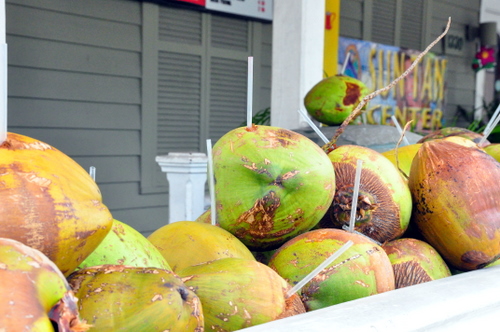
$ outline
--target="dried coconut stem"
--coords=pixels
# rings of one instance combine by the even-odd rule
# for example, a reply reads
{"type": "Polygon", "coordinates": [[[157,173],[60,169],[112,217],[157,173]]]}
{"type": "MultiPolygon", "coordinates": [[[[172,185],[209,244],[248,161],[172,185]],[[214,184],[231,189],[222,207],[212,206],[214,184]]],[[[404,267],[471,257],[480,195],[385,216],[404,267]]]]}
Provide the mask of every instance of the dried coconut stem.
{"type": "Polygon", "coordinates": [[[427,47],[424,51],[420,53],[414,61],[406,71],[385,87],[377,90],[365,96],[362,100],[340,126],[335,133],[332,139],[329,143],[324,145],[322,148],[326,153],[328,153],[334,150],[338,138],[344,131],[346,126],[355,118],[359,115],[361,110],[367,103],[378,95],[389,90],[395,86],[399,81],[407,76],[414,68],[419,62],[429,51],[433,47],[446,35],[450,27],[451,23],[451,17],[450,17],[443,33],[440,35],[430,44],[427,47]]]}

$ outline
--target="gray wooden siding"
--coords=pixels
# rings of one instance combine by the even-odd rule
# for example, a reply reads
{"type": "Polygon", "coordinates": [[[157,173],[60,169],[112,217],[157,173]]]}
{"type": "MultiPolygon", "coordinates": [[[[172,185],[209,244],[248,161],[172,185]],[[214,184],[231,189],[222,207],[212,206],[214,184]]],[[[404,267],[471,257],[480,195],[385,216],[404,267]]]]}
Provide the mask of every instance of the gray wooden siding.
{"type": "MultiPolygon", "coordinates": [[[[167,223],[168,217],[167,180],[153,159],[157,154],[187,149],[193,146],[199,151],[204,151],[202,134],[208,134],[199,127],[208,126],[208,118],[199,114],[201,99],[197,101],[186,91],[164,91],[161,86],[176,80],[200,86],[203,82],[199,68],[185,66],[186,74],[170,73],[171,64],[177,62],[176,68],[180,68],[190,52],[197,57],[191,46],[207,42],[206,25],[198,35],[188,32],[196,27],[196,18],[202,18],[201,12],[189,11],[190,20],[179,20],[177,25],[160,25],[153,29],[160,43],[168,43],[168,52],[159,52],[159,62],[146,61],[148,45],[157,43],[146,38],[152,33],[144,27],[144,17],[149,14],[141,1],[107,0],[6,0],[7,40],[9,52],[9,118],[9,131],[31,136],[53,145],[73,158],[84,168],[97,167],[96,180],[102,192],[104,202],[110,209],[116,219],[127,223],[146,234],[167,223]],[[144,142],[151,134],[168,128],[174,132],[179,123],[185,125],[173,145],[157,145],[156,135],[145,154],[144,142]],[[159,190],[145,193],[143,182],[150,174],[159,184],[159,190]],[[155,107],[152,115],[143,111],[158,101],[153,98],[160,98],[162,107],[178,110],[171,114],[155,107]],[[155,73],[153,78],[162,77],[162,81],[145,81],[143,73],[152,68],[155,73]],[[183,42],[182,48],[169,47],[183,42]]],[[[212,61],[215,68],[223,69],[220,58],[237,57],[234,52],[247,52],[251,49],[258,51],[256,65],[263,68],[253,80],[263,80],[263,85],[256,84],[262,96],[254,98],[256,107],[270,106],[271,25],[225,17],[220,17],[211,28],[212,43],[217,46],[212,61]],[[238,30],[231,39],[224,38],[224,30],[229,25],[237,25],[238,30]],[[251,46],[244,36],[256,35],[251,46]]],[[[240,64],[231,61],[228,68],[239,71],[238,77],[246,79],[246,58],[242,57],[240,64]]],[[[175,20],[177,12],[168,7],[160,7],[160,14],[175,20]]],[[[246,104],[246,96],[238,95],[233,103],[246,104]]],[[[215,104],[222,94],[215,89],[212,99],[215,104]]],[[[221,135],[225,128],[219,128],[216,135],[221,135]]],[[[228,74],[220,70],[213,75],[228,74]]]]}
{"type": "MultiPolygon", "coordinates": [[[[142,30],[141,3],[133,1],[103,0],[70,1],[60,0],[11,0],[6,5],[9,64],[8,82],[9,104],[8,122],[10,131],[34,137],[53,145],[73,158],[85,169],[95,165],[97,181],[102,192],[105,204],[110,208],[115,218],[128,223],[143,231],[152,230],[149,208],[163,207],[162,212],[166,214],[167,195],[141,196],[139,192],[140,171],[141,95],[141,42],[142,30]]],[[[156,219],[161,213],[154,212],[156,219]]]]}
{"type": "MultiPolygon", "coordinates": [[[[465,25],[479,26],[479,20],[480,0],[343,0],[341,6],[340,35],[345,37],[369,40],[376,42],[422,50],[436,38],[443,30],[450,16],[452,20],[451,30],[459,31],[465,31],[465,25]]],[[[463,121],[456,123],[452,121],[458,105],[470,110],[474,108],[475,74],[470,65],[475,54],[475,42],[467,42],[463,56],[445,55],[448,59],[446,77],[447,93],[446,97],[447,105],[444,117],[447,125],[467,126],[463,121]]],[[[440,43],[431,50],[437,54],[443,53],[440,43]]]]}

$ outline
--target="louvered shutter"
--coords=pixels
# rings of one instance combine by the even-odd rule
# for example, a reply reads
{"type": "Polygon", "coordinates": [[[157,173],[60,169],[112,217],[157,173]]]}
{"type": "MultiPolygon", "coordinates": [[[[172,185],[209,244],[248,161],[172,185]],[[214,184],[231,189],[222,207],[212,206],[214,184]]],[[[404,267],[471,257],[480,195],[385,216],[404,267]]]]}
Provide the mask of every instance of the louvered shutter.
{"type": "Polygon", "coordinates": [[[158,137],[157,154],[162,155],[173,152],[199,151],[200,147],[200,136],[201,118],[200,114],[201,96],[201,56],[162,51],[160,50],[158,60],[158,110],[157,133],[158,137]]]}
{"type": "Polygon", "coordinates": [[[247,76],[247,57],[249,54],[249,25],[247,21],[223,16],[212,15],[211,19],[210,58],[210,98],[209,103],[210,107],[209,134],[210,138],[216,142],[221,136],[245,122],[246,116],[247,76]]]}
{"type": "Polygon", "coordinates": [[[396,29],[398,28],[396,19],[397,15],[397,1],[393,0],[374,0],[373,3],[372,24],[371,29],[372,27],[372,41],[375,42],[390,45],[394,45],[395,43],[396,29]]]}
{"type": "Polygon", "coordinates": [[[400,41],[400,46],[416,50],[422,50],[423,36],[424,12],[424,0],[403,0],[402,5],[401,16],[400,41]]]}
{"type": "Polygon", "coordinates": [[[247,63],[244,61],[231,60],[213,57],[211,63],[211,77],[210,84],[211,88],[210,99],[210,128],[209,135],[213,140],[217,140],[223,135],[229,131],[240,126],[246,120],[246,104],[247,86],[246,82],[247,76],[247,63]]]}
{"type": "MultiPolygon", "coordinates": [[[[262,39],[260,24],[246,19],[201,12],[183,8],[145,4],[143,54],[144,80],[143,85],[147,90],[143,91],[143,104],[148,106],[144,108],[143,125],[141,188],[143,193],[166,192],[167,188],[164,174],[154,162],[155,156],[167,154],[171,152],[206,152],[206,139],[210,138],[215,143],[221,136],[245,122],[246,118],[247,83],[247,60],[255,46],[259,52],[255,69],[258,92],[264,87],[258,84],[266,81],[267,76],[261,74],[259,65],[265,65],[261,58],[263,55],[270,58],[271,48],[261,49],[262,39]]],[[[263,100],[268,100],[270,96],[263,96],[263,100]]]]}
{"type": "Polygon", "coordinates": [[[157,143],[157,155],[164,155],[170,152],[200,151],[202,89],[202,56],[203,52],[202,31],[203,26],[202,13],[178,8],[160,7],[158,37],[161,42],[158,58],[157,143]],[[181,52],[183,45],[194,47],[194,55],[181,52]]]}

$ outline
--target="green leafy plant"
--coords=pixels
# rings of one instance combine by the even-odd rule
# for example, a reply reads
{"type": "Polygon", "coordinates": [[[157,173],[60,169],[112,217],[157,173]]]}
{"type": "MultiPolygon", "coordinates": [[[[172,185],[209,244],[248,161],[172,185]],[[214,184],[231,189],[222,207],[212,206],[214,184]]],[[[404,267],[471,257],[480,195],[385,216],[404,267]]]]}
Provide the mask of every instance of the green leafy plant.
{"type": "MultiPolygon", "coordinates": [[[[252,123],[256,125],[270,125],[271,114],[270,111],[270,107],[260,110],[260,111],[253,115],[252,119],[252,123]]],[[[247,126],[246,122],[244,122],[239,126],[247,126]]]]}

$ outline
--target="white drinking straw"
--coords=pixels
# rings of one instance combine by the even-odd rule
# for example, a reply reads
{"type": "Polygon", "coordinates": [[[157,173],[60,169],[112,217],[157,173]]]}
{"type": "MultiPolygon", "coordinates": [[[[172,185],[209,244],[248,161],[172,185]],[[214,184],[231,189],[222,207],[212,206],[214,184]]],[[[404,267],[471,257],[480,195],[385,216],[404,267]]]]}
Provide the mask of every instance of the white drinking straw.
{"type": "Polygon", "coordinates": [[[90,177],[94,180],[95,183],[96,175],[96,167],[92,166],[91,165],[89,169],[89,173],[90,177]]]}
{"type": "Polygon", "coordinates": [[[342,254],[348,249],[352,246],[353,242],[349,239],[345,244],[324,261],[316,268],[305,277],[301,280],[287,292],[286,297],[288,298],[294,294],[299,290],[325,268],[332,263],[342,254]]]}
{"type": "Polygon", "coordinates": [[[211,139],[207,139],[207,148],[208,166],[208,170],[209,188],[211,204],[211,212],[210,210],[211,218],[211,223],[212,225],[216,225],[216,204],[215,199],[214,178],[213,165],[212,146],[211,139]]]}
{"type": "Polygon", "coordinates": [[[484,129],[483,133],[487,131],[491,126],[494,121],[497,117],[500,111],[500,102],[496,109],[493,115],[492,116],[484,129]]]}
{"type": "Polygon", "coordinates": [[[7,98],[8,100],[7,91],[7,71],[8,67],[7,54],[6,33],[5,12],[5,0],[0,0],[0,145],[7,139],[7,98]]]}
{"type": "Polygon", "coordinates": [[[500,115],[498,115],[491,124],[488,128],[488,129],[483,132],[483,136],[478,144],[479,147],[483,147],[482,146],[485,142],[487,138],[495,127],[496,127],[500,120],[500,115]]]}
{"type": "Polygon", "coordinates": [[[353,194],[351,208],[350,220],[349,225],[348,231],[352,233],[354,230],[355,223],[356,217],[357,207],[359,191],[360,181],[361,174],[363,161],[359,159],[357,161],[355,176],[353,194]]]}
{"type": "Polygon", "coordinates": [[[248,63],[247,84],[247,127],[250,128],[252,127],[252,122],[253,108],[252,104],[253,98],[253,57],[251,56],[249,57],[248,58],[248,63]]]}
{"type": "Polygon", "coordinates": [[[391,118],[401,137],[401,135],[403,136],[403,140],[405,144],[406,145],[410,145],[410,144],[401,127],[397,119],[393,114],[391,117],[391,118]]]}
{"type": "Polygon", "coordinates": [[[351,53],[349,51],[346,55],[341,71],[341,75],[344,75],[350,56],[351,53]]]}
{"type": "Polygon", "coordinates": [[[309,125],[323,141],[326,144],[330,142],[328,139],[313,122],[309,117],[306,112],[302,109],[299,109],[298,111],[309,125]]]}

